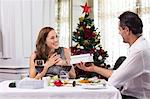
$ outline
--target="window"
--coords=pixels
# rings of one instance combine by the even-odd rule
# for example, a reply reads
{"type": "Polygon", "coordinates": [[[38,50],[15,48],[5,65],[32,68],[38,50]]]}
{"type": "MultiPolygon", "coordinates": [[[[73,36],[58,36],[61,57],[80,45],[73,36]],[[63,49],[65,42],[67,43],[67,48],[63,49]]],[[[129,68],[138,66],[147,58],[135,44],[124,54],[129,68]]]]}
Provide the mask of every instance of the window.
{"type": "Polygon", "coordinates": [[[143,21],[144,26],[143,29],[143,34],[146,38],[150,40],[150,27],[149,29],[150,23],[150,14],[149,16],[150,10],[150,1],[148,0],[112,0],[94,0],[94,9],[95,13],[94,14],[94,18],[96,19],[96,23],[100,29],[101,33],[101,35],[102,43],[104,47],[108,52],[109,56],[108,61],[111,65],[113,65],[118,57],[127,54],[127,51],[128,45],[127,45],[122,42],[122,38],[118,33],[118,17],[122,12],[127,11],[132,11],[138,13],[141,17],[143,21]]]}

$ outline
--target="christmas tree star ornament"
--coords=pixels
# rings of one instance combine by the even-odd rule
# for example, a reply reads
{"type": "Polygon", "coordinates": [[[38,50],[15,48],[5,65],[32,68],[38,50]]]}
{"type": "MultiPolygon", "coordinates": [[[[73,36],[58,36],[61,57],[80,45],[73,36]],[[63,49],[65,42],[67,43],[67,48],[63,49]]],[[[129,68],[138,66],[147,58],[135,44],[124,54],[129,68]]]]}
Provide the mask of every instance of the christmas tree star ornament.
{"type": "Polygon", "coordinates": [[[87,4],[87,3],[83,6],[82,4],[81,7],[83,8],[83,12],[81,13],[89,13],[90,12],[90,8],[87,4]]]}

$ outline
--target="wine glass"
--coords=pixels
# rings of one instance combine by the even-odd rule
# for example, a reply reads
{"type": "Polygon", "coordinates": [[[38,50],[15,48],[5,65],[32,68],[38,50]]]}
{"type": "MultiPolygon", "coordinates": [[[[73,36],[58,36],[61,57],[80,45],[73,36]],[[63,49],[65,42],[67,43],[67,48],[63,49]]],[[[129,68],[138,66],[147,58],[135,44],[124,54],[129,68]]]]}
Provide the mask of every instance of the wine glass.
{"type": "Polygon", "coordinates": [[[44,60],[35,60],[35,67],[37,72],[40,73],[41,73],[44,67],[44,60]]]}
{"type": "Polygon", "coordinates": [[[60,80],[65,81],[67,81],[69,79],[69,75],[68,74],[65,70],[61,70],[59,74],[60,80]]]}

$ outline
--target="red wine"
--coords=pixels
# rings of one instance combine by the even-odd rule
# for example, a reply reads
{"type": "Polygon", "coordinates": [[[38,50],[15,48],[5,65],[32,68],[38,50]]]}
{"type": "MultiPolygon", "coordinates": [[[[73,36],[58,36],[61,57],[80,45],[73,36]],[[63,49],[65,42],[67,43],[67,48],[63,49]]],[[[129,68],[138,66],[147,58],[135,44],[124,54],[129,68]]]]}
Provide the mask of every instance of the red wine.
{"type": "Polygon", "coordinates": [[[43,65],[37,65],[39,66],[35,66],[37,72],[40,73],[43,71],[44,67],[43,65]]]}

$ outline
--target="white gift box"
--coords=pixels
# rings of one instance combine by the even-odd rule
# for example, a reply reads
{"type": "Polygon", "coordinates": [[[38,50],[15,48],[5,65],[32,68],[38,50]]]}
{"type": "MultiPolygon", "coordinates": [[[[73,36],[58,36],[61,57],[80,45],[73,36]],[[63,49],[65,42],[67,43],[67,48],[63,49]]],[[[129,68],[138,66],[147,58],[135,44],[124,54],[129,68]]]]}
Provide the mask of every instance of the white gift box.
{"type": "Polygon", "coordinates": [[[26,77],[26,78],[23,79],[17,82],[16,83],[17,88],[26,89],[37,89],[44,88],[44,81],[43,80],[39,80],[26,77]]]}
{"type": "Polygon", "coordinates": [[[70,62],[71,64],[75,64],[83,62],[93,62],[93,54],[80,54],[82,55],[77,55],[71,56],[71,61],[70,62]]]}

